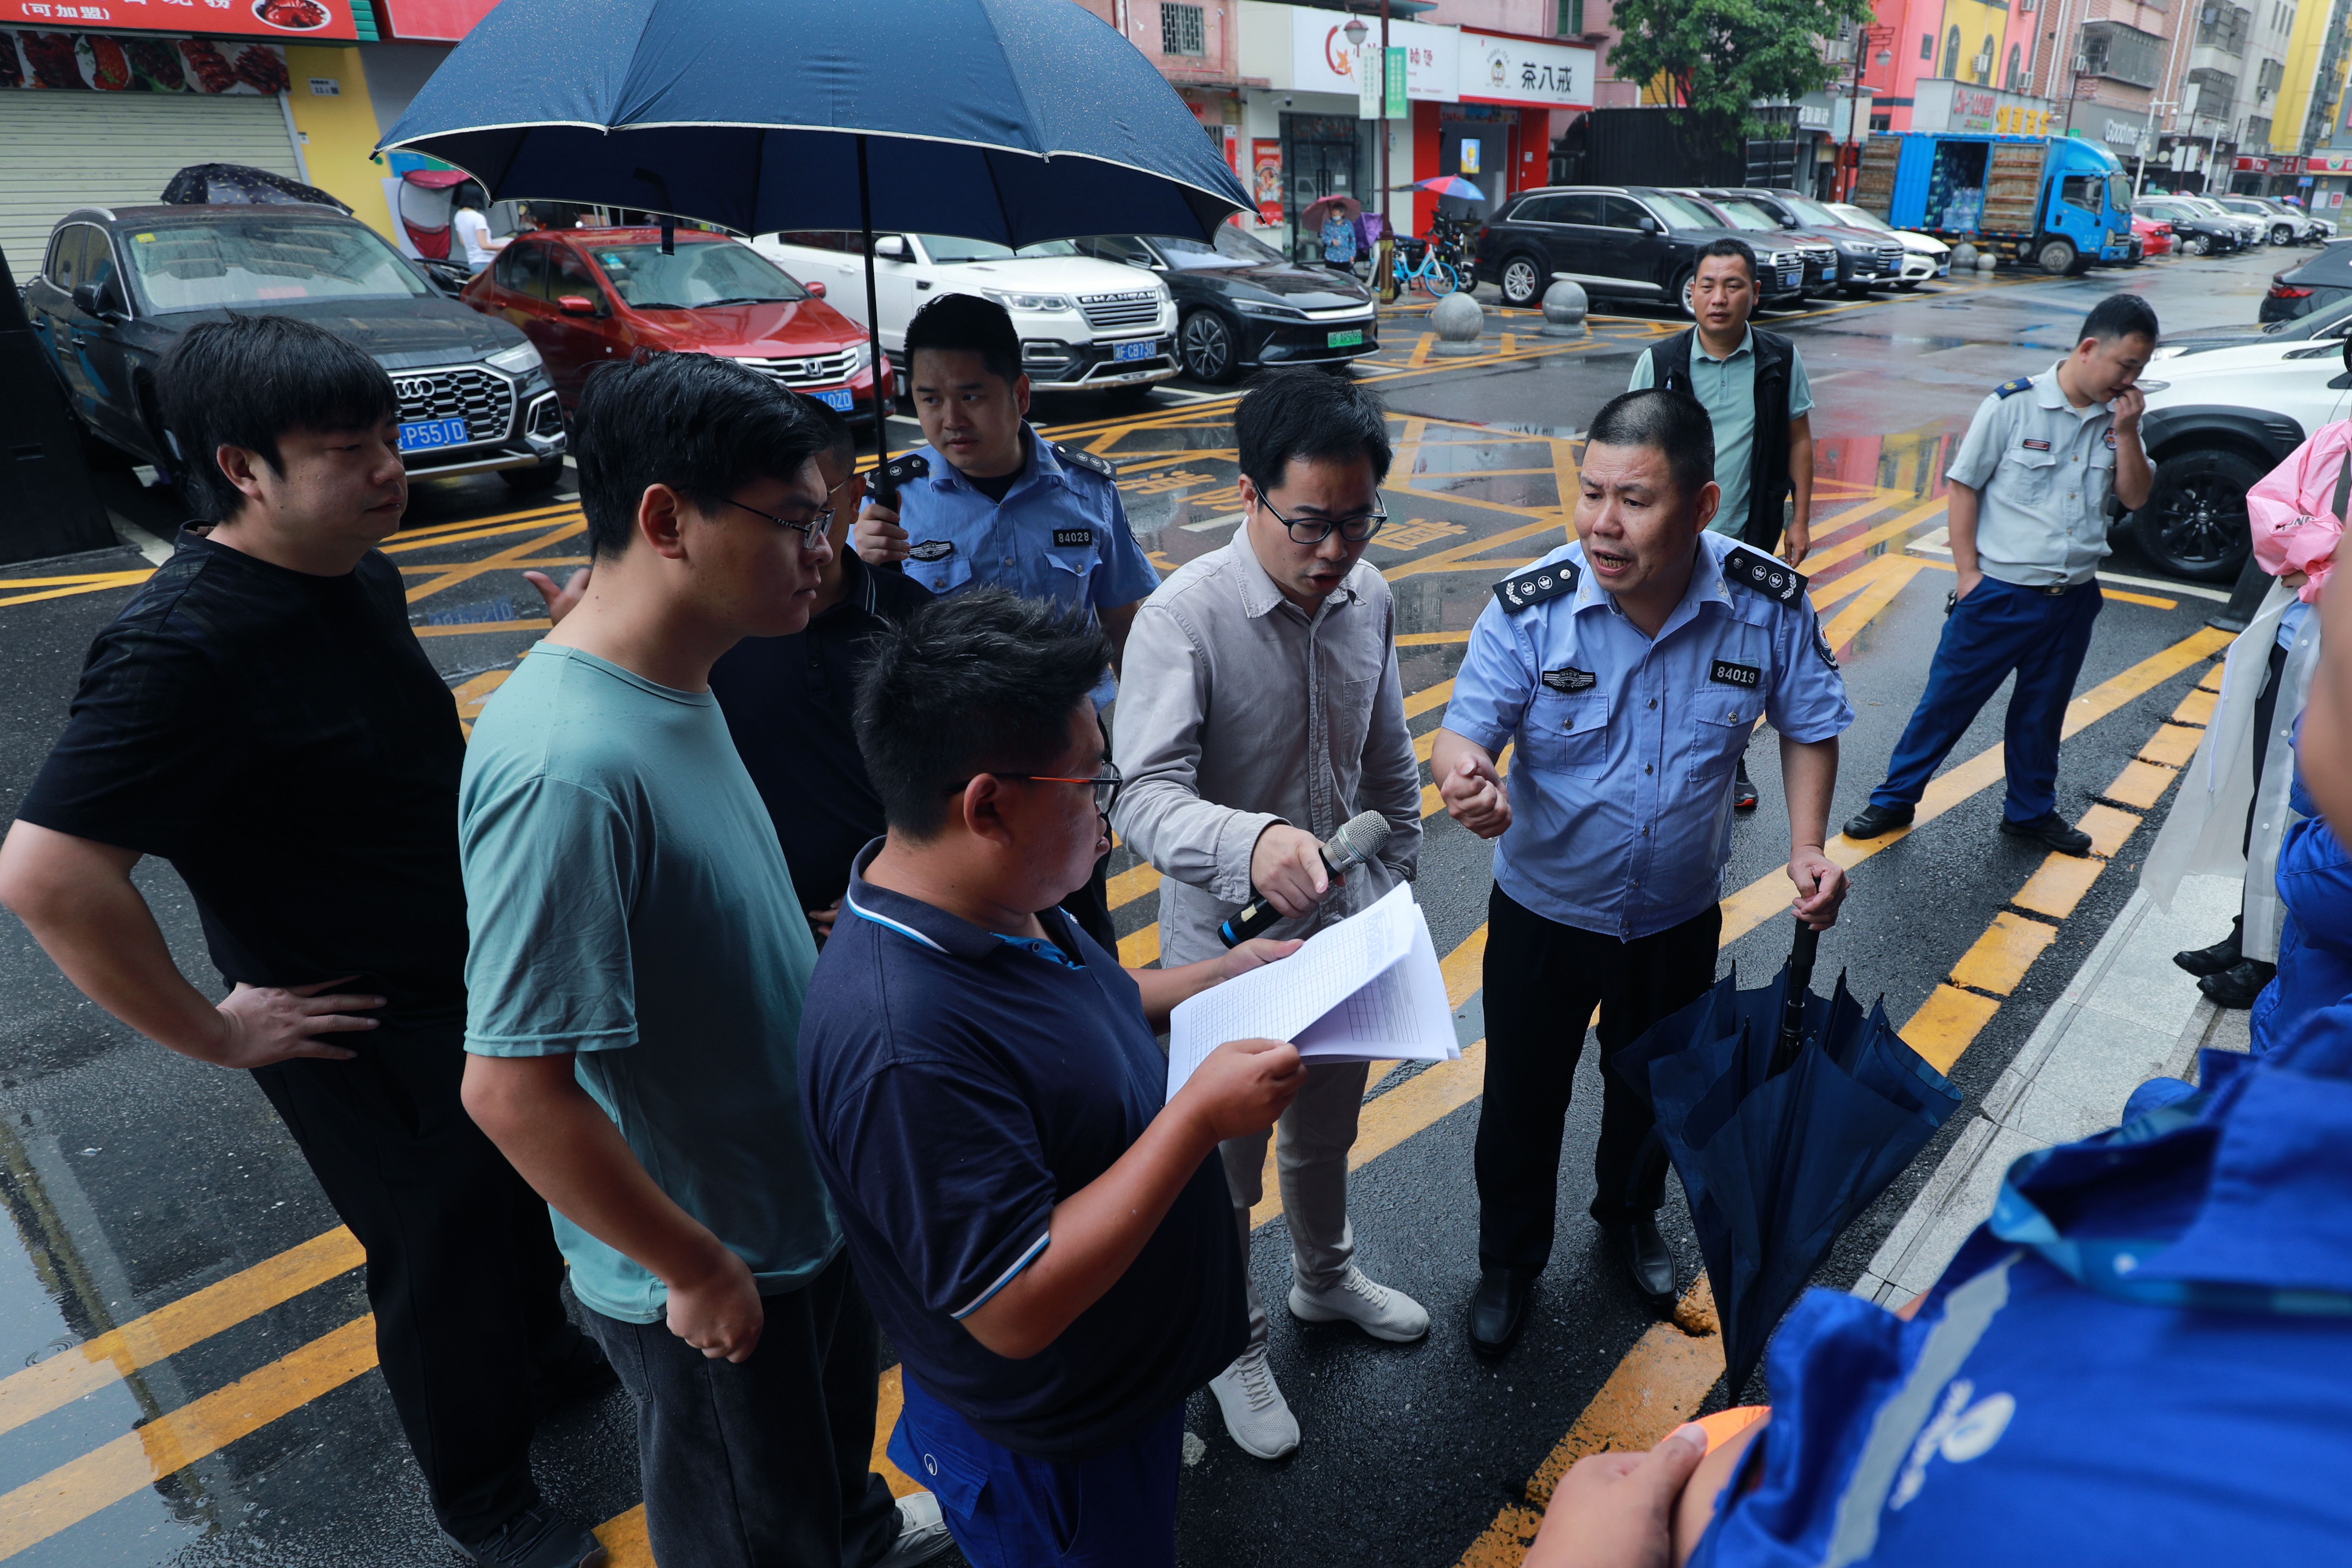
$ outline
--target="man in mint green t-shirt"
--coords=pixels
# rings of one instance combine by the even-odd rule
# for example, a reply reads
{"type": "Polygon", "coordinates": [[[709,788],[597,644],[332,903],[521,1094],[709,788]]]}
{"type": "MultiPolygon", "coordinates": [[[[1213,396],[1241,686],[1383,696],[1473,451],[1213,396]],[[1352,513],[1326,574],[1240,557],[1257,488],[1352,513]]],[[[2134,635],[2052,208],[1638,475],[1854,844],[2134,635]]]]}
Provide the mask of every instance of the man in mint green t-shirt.
{"type": "Polygon", "coordinates": [[[712,663],[742,637],[790,635],[805,626],[828,552],[826,492],[814,459],[827,437],[789,394],[730,362],[696,354],[655,354],[598,370],[579,409],[583,498],[595,571],[586,595],[498,692],[475,727],[461,784],[459,832],[470,929],[465,1100],[471,1114],[554,1210],[556,1233],[592,1327],[635,1400],[650,1545],[665,1568],[786,1563],[860,1568],[920,1562],[949,1544],[928,1493],[898,1504],[870,1468],[879,1344],[805,1137],[797,1089],[797,1035],[815,952],[769,814],[740,761],[706,680],[712,663]]]}

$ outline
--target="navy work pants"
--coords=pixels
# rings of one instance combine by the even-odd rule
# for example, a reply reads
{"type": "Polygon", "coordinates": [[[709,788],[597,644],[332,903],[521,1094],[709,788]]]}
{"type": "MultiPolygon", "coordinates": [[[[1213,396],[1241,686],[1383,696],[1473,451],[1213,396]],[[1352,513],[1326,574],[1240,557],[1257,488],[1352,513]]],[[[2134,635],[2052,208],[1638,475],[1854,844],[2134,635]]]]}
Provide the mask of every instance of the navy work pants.
{"type": "Polygon", "coordinates": [[[757,1347],[741,1363],[706,1356],[672,1332],[665,1321],[635,1324],[590,1311],[590,1327],[636,1405],[638,1447],[650,1547],[661,1568],[856,1568],[878,1562],[898,1538],[896,1501],[870,1465],[880,1363],[880,1334],[845,1253],[802,1289],[762,1297],[763,1325],[757,1347]]]}
{"type": "Polygon", "coordinates": [[[972,1568],[1175,1568],[1175,1519],[1184,1412],[1181,1403],[1118,1447],[1083,1458],[1048,1459],[1016,1453],[979,1435],[963,1417],[932,1396],[910,1372],[903,1377],[904,1405],[887,1451],[895,1464],[938,1497],[952,1537],[972,1568]]]}
{"type": "Polygon", "coordinates": [[[1487,1042],[1485,1086],[1475,1147],[1481,1267],[1533,1274],[1547,1266],[1553,1243],[1562,1138],[1588,1020],[1600,1009],[1598,1034],[1604,1067],[1601,1126],[1595,1155],[1596,1193],[1589,1212],[1602,1225],[1622,1224],[1654,1213],[1663,1204],[1667,1156],[1646,1138],[1655,1120],[1648,1105],[1605,1069],[1608,1058],[1713,985],[1722,917],[1719,904],[1668,930],[1628,941],[1561,924],[1526,908],[1497,887],[1491,891],[1483,994],[1487,1042]]]}
{"type": "Polygon", "coordinates": [[[2104,600],[2095,581],[2053,595],[1987,577],[1950,610],[1933,661],[1927,687],[1894,754],[1886,780],[1870,796],[1880,806],[1916,805],[1939,766],[2002,681],[2014,672],[2017,678],[2005,719],[2006,817],[2012,822],[2028,822],[2052,813],[2064,707],[2071,699],[2104,600]]]}

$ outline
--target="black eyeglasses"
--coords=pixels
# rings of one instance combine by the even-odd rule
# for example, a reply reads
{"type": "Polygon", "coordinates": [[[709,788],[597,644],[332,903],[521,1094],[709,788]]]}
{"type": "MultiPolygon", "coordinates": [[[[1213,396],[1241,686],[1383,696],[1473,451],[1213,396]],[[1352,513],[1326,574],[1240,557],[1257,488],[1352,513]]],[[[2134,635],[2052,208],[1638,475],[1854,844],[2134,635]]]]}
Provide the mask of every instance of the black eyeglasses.
{"type": "MultiPolygon", "coordinates": [[[[993,773],[997,779],[1086,784],[1092,786],[1095,807],[1098,813],[1108,816],[1124,782],[1122,773],[1114,763],[1107,761],[1102,764],[1106,771],[1105,776],[1088,778],[1046,775],[993,773]]],[[[948,786],[942,793],[950,795],[961,793],[971,781],[968,778],[948,786]]]]}
{"type": "Polygon", "coordinates": [[[802,534],[804,549],[814,549],[816,544],[829,531],[835,511],[830,505],[816,512],[809,521],[800,521],[769,514],[727,497],[707,492],[709,499],[744,510],[782,528],[797,531],[802,534]]]}
{"type": "Polygon", "coordinates": [[[1283,524],[1293,542],[1318,545],[1337,531],[1343,541],[1351,543],[1362,542],[1372,537],[1389,520],[1388,512],[1377,507],[1381,499],[1376,489],[1376,510],[1351,517],[1335,520],[1303,520],[1295,521],[1285,517],[1275,509],[1261,488],[1258,493],[1258,504],[1283,524]]]}

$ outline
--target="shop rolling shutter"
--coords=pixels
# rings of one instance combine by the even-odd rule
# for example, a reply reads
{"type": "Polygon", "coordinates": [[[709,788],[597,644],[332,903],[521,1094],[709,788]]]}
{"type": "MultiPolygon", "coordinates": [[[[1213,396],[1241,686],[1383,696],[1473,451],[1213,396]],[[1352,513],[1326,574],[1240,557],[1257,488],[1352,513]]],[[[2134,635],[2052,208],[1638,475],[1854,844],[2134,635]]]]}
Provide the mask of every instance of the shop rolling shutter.
{"type": "Polygon", "coordinates": [[[297,178],[301,175],[280,101],[276,96],[112,93],[20,89],[0,92],[0,250],[20,286],[37,271],[47,235],[57,219],[76,206],[154,204],[173,174],[190,164],[215,162],[244,163],[297,178]]]}

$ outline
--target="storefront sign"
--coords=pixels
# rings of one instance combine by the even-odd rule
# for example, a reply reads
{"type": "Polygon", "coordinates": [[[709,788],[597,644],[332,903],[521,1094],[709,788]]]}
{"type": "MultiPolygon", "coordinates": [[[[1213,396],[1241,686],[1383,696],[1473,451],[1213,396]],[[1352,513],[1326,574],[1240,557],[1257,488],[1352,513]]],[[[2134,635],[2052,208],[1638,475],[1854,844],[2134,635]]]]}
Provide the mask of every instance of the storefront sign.
{"type": "Polygon", "coordinates": [[[1403,47],[1391,46],[1384,50],[1384,117],[1389,120],[1409,119],[1410,50],[1403,47]]]}
{"type": "Polygon", "coordinates": [[[267,44],[219,43],[209,37],[128,37],[0,28],[0,89],[163,92],[201,95],[273,94],[287,90],[291,82],[282,49],[267,44]]]}
{"type": "Polygon", "coordinates": [[[1542,107],[1590,107],[1596,56],[1592,49],[1465,31],[1462,31],[1459,53],[1459,96],[1462,100],[1542,107]]]}
{"type": "Polygon", "coordinates": [[[2352,173],[2352,153],[2320,153],[2311,155],[2306,165],[2315,173],[2326,174],[2340,174],[2352,173]]]}
{"type": "Polygon", "coordinates": [[[2099,129],[2100,139],[2112,147],[2130,151],[2137,149],[2146,131],[2146,121],[2140,118],[2105,118],[2099,129]]]}
{"type": "MultiPolygon", "coordinates": [[[[1286,84],[1268,73],[1273,86],[1295,90],[1361,96],[1355,46],[1350,46],[1344,28],[1350,19],[1346,14],[1304,6],[1282,6],[1288,15],[1291,44],[1290,79],[1286,84]]],[[[1454,100],[1458,33],[1454,29],[1405,22],[1391,22],[1388,28],[1391,51],[1403,58],[1405,96],[1411,100],[1454,100]]],[[[1376,20],[1370,20],[1362,50],[1377,58],[1380,52],[1380,28],[1376,20]]],[[[1255,62],[1244,59],[1244,73],[1255,75],[1255,62]]]]}
{"type": "Polygon", "coordinates": [[[1282,168],[1281,142],[1277,139],[1255,139],[1253,142],[1253,192],[1257,205],[1259,223],[1268,225],[1278,224],[1283,220],[1282,168]]]}
{"type": "Polygon", "coordinates": [[[345,0],[105,0],[93,4],[67,4],[60,0],[0,0],[0,24],[41,29],[62,28],[75,32],[94,25],[111,30],[144,30],[216,37],[354,40],[358,32],[345,0]]]}
{"type": "Polygon", "coordinates": [[[2234,172],[2265,174],[2270,171],[2271,160],[2258,157],[2240,156],[2235,159],[2232,166],[2234,172]]]}
{"type": "Polygon", "coordinates": [[[1365,46],[1357,49],[1353,57],[1354,72],[1358,89],[1358,118],[1361,121],[1374,121],[1383,117],[1384,69],[1380,59],[1381,50],[1365,46]]]}
{"type": "Polygon", "coordinates": [[[1958,133],[1983,133],[2040,136],[2056,134],[2060,129],[2057,113],[2044,100],[1944,79],[1923,79],[1916,84],[1913,130],[1958,133]]]}
{"type": "Polygon", "coordinates": [[[492,9],[497,0],[373,0],[377,10],[389,22],[391,34],[403,40],[457,42],[492,9]]]}

